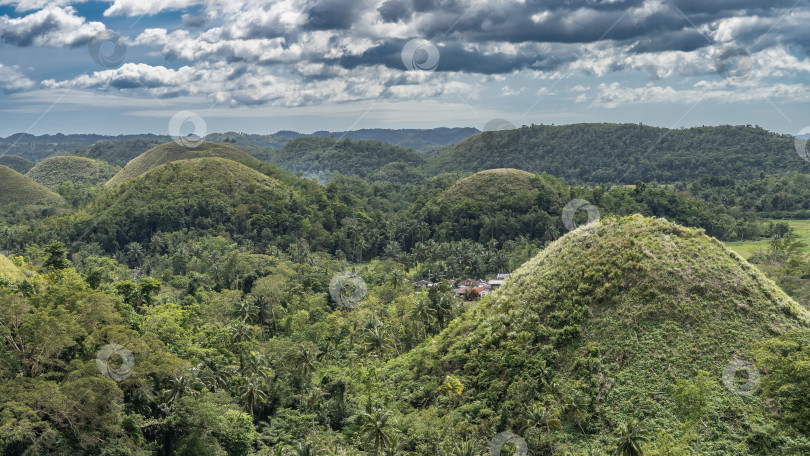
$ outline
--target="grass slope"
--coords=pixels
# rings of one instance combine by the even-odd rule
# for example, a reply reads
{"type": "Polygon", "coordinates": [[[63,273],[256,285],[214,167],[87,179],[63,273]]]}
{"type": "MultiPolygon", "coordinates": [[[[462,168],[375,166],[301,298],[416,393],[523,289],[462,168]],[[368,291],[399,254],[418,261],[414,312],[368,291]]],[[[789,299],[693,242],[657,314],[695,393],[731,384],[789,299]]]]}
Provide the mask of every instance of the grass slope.
{"type": "Polygon", "coordinates": [[[0,277],[8,278],[14,280],[22,280],[25,278],[25,274],[8,258],[0,253],[0,277]]]}
{"type": "Polygon", "coordinates": [[[216,157],[229,159],[252,168],[257,168],[261,166],[261,162],[248,154],[236,148],[222,144],[205,142],[193,149],[189,149],[175,142],[171,142],[152,148],[131,161],[117,174],[108,181],[105,185],[109,187],[117,186],[131,179],[138,177],[163,164],[180,160],[209,157],[216,157]]]}
{"type": "Polygon", "coordinates": [[[36,165],[34,162],[22,157],[14,155],[0,155],[0,165],[3,165],[23,174],[28,172],[32,168],[36,165]]]}
{"type": "MultiPolygon", "coordinates": [[[[457,375],[465,389],[453,413],[451,428],[436,432],[451,432],[460,425],[490,436],[505,429],[523,432],[533,454],[552,454],[539,429],[526,429],[526,409],[536,401],[555,402],[552,398],[566,397],[578,404],[579,418],[564,415],[562,429],[550,431],[556,440],[554,454],[587,454],[588,447],[606,455],[613,447],[612,432],[629,417],[640,419],[654,437],[660,429],[684,438],[675,410],[674,387],[678,379],[692,379],[700,369],[709,372],[714,380],[709,413],[701,440],[701,455],[750,454],[745,435],[765,413],[760,398],[740,396],[723,387],[722,373],[732,358],[747,358],[753,343],[810,323],[810,312],[795,302],[750,264],[701,231],[637,215],[619,219],[611,218],[580,228],[560,238],[512,274],[504,286],[454,322],[448,329],[417,349],[386,364],[386,378],[395,385],[397,407],[414,423],[447,413],[448,403],[436,390],[447,374],[457,375]]],[[[419,433],[419,425],[405,431],[419,433]]]]}
{"type": "Polygon", "coordinates": [[[90,185],[106,182],[117,173],[120,169],[101,161],[77,156],[54,156],[46,159],[36,165],[27,173],[28,177],[41,184],[50,187],[56,186],[63,182],[71,182],[79,186],[90,185]]]}
{"type": "Polygon", "coordinates": [[[475,198],[498,199],[517,192],[530,190],[535,187],[534,181],[538,176],[532,173],[512,168],[501,168],[482,171],[460,180],[445,192],[441,198],[448,201],[463,198],[475,198]]]}
{"type": "Polygon", "coordinates": [[[7,167],[0,165],[0,206],[5,205],[14,204],[29,205],[38,203],[51,204],[63,204],[64,200],[61,196],[51,191],[45,187],[31,179],[7,167]]]}
{"type": "MultiPolygon", "coordinates": [[[[241,232],[246,230],[244,218],[248,218],[256,211],[267,211],[266,222],[280,224],[277,220],[286,213],[283,205],[292,191],[283,183],[237,162],[220,158],[198,158],[170,162],[155,168],[145,174],[107,191],[82,211],[62,221],[79,235],[87,232],[91,241],[98,242],[104,249],[113,249],[117,242],[149,242],[153,232],[172,232],[184,229],[241,232]],[[241,217],[241,225],[237,220],[241,217]]],[[[261,230],[266,224],[256,222],[252,228],[261,230]]]]}

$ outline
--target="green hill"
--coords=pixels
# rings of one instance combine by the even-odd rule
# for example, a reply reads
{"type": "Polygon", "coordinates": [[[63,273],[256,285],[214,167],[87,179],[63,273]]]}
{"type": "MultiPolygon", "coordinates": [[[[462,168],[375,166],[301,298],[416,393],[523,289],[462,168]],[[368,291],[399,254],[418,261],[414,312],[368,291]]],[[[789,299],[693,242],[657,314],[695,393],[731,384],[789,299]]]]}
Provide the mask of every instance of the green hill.
{"type": "Polygon", "coordinates": [[[0,254],[0,277],[3,277],[14,280],[22,280],[25,278],[25,274],[9,259],[5,255],[0,254]]]}
{"type": "Polygon", "coordinates": [[[71,182],[79,186],[92,185],[105,182],[115,175],[120,169],[101,161],[77,156],[54,156],[46,159],[36,165],[27,173],[28,177],[41,184],[50,187],[56,186],[63,182],[71,182]]]}
{"type": "Polygon", "coordinates": [[[76,150],[74,154],[103,161],[112,165],[119,167],[123,167],[130,161],[150,149],[160,145],[166,142],[167,138],[161,137],[156,137],[152,138],[142,138],[119,141],[108,140],[99,142],[88,147],[76,150]]]}
{"type": "Polygon", "coordinates": [[[236,148],[222,144],[204,142],[194,149],[190,149],[174,142],[169,142],[153,148],[145,152],[131,161],[117,174],[106,183],[107,188],[117,186],[129,180],[142,175],[162,164],[180,160],[208,157],[216,157],[229,159],[252,168],[257,168],[261,166],[261,162],[248,154],[236,148]]]}
{"type": "Polygon", "coordinates": [[[417,210],[417,217],[427,222],[442,240],[459,240],[465,238],[483,242],[493,239],[499,240],[514,239],[521,235],[534,239],[552,240],[557,238],[563,228],[560,219],[562,208],[570,199],[569,190],[563,183],[549,175],[538,175],[515,169],[494,169],[480,172],[460,180],[436,198],[417,210]]]}
{"type": "Polygon", "coordinates": [[[232,160],[211,157],[174,161],[161,165],[122,185],[107,189],[104,194],[75,216],[56,221],[69,230],[68,239],[88,239],[111,251],[130,242],[149,243],[154,232],[168,233],[185,230],[216,234],[227,233],[235,239],[248,239],[258,244],[279,240],[288,242],[290,238],[284,236],[294,231],[310,236],[312,244],[317,245],[319,237],[324,235],[319,219],[321,213],[317,205],[299,200],[299,192],[287,184],[232,160]]]}
{"type": "Polygon", "coordinates": [[[24,174],[28,172],[35,164],[34,162],[22,157],[14,155],[0,155],[0,165],[8,167],[16,171],[24,174]]]}
{"type": "Polygon", "coordinates": [[[361,140],[355,141],[347,139],[338,140],[330,137],[311,136],[298,138],[289,142],[281,149],[270,153],[268,160],[280,167],[295,172],[301,172],[306,177],[321,177],[327,179],[336,173],[369,177],[388,164],[398,162],[417,167],[424,165],[424,159],[414,150],[374,140],[361,140]]]}
{"type": "Polygon", "coordinates": [[[575,124],[560,126],[536,125],[510,130],[482,132],[443,150],[431,160],[429,168],[433,173],[459,171],[473,172],[494,168],[511,167],[533,172],[545,172],[567,181],[594,183],[633,183],[637,181],[667,183],[697,179],[704,175],[725,176],[741,179],[759,178],[761,172],[767,175],[783,174],[788,171],[810,172],[810,164],[801,159],[794,150],[794,138],[773,133],[757,127],[738,126],[700,127],[674,130],[633,124],[575,124]]]}
{"type": "Polygon", "coordinates": [[[45,187],[31,179],[7,167],[0,165],[0,206],[12,204],[16,204],[27,205],[40,203],[47,204],[63,204],[64,200],[61,196],[49,190],[45,187]]]}
{"type": "MultiPolygon", "coordinates": [[[[701,232],[658,219],[631,216],[619,219],[607,218],[568,233],[514,272],[501,288],[453,322],[449,328],[415,350],[386,364],[385,377],[397,393],[388,398],[405,417],[402,432],[428,449],[436,435],[451,435],[469,428],[490,435],[506,430],[522,433],[533,454],[612,454],[615,442],[612,432],[629,418],[639,419],[654,440],[646,448],[657,445],[657,431],[664,430],[692,443],[682,428],[675,401],[675,386],[679,380],[693,382],[699,371],[708,372],[710,392],[700,443],[701,454],[724,455],[763,454],[752,435],[769,413],[760,398],[737,394],[738,381],[725,376],[732,386],[724,388],[724,371],[733,361],[750,359],[752,344],[794,328],[810,326],[810,314],[747,262],[701,232]],[[450,401],[437,390],[449,374],[459,379],[464,390],[458,401],[450,401]],[[537,423],[541,416],[562,418],[560,430],[537,423]]],[[[791,441],[771,433],[776,442],[771,449],[781,454],[791,441]]]]}

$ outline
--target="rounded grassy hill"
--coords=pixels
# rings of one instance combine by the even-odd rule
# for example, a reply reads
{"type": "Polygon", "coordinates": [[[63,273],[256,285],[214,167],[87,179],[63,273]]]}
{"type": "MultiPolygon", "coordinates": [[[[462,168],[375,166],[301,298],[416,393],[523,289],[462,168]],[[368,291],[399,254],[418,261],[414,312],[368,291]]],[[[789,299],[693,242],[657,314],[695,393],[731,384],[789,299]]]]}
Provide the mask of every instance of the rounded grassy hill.
{"type": "Polygon", "coordinates": [[[64,200],[61,196],[51,191],[46,187],[23,175],[5,166],[0,165],[0,206],[13,204],[28,205],[36,204],[40,203],[45,204],[63,204],[64,200]]]}
{"type": "Polygon", "coordinates": [[[199,158],[212,157],[229,159],[252,168],[257,168],[261,166],[261,161],[238,149],[227,145],[208,142],[201,143],[198,147],[190,149],[173,141],[150,149],[131,161],[117,174],[110,179],[105,185],[109,187],[114,187],[142,175],[163,164],[180,160],[199,158]]]}
{"type": "MultiPolygon", "coordinates": [[[[746,442],[746,435],[767,420],[768,412],[762,399],[740,393],[735,378],[723,378],[728,366],[748,361],[753,344],[793,329],[810,325],[810,314],[749,263],[700,230],[685,228],[662,219],[637,216],[610,218],[584,226],[560,238],[514,272],[501,288],[456,320],[449,328],[410,353],[388,363],[385,376],[398,393],[393,399],[413,423],[452,412],[452,418],[435,423],[461,423],[489,436],[504,430],[519,432],[529,442],[531,454],[610,454],[615,448],[614,430],[631,418],[639,420],[653,439],[645,448],[654,447],[659,430],[674,434],[675,440],[692,442],[675,402],[678,381],[693,382],[701,370],[708,375],[710,390],[705,427],[701,427],[701,454],[758,454],[746,442]],[[436,390],[450,374],[459,379],[465,390],[455,404],[436,390]],[[542,411],[546,417],[560,415],[562,428],[537,426],[542,411]]],[[[420,432],[416,426],[403,432],[420,432]]]]}
{"type": "Polygon", "coordinates": [[[71,182],[79,186],[90,185],[106,182],[118,172],[120,169],[101,161],[79,156],[54,156],[45,159],[28,171],[27,176],[39,183],[48,187],[54,187],[63,182],[71,182]]]}
{"type": "Polygon", "coordinates": [[[515,169],[490,169],[461,179],[426,205],[416,217],[424,220],[445,239],[459,240],[467,238],[482,242],[495,239],[501,242],[524,235],[530,238],[549,241],[558,238],[563,227],[559,219],[563,207],[570,199],[569,189],[562,182],[551,176],[544,174],[539,175],[515,169]]]}
{"type": "Polygon", "coordinates": [[[26,173],[35,166],[34,162],[23,157],[15,155],[0,155],[0,165],[8,167],[20,173],[26,173]]]}
{"type": "Polygon", "coordinates": [[[237,162],[222,158],[196,158],[166,163],[120,185],[106,190],[104,194],[75,216],[67,225],[74,233],[68,236],[84,236],[111,251],[125,243],[136,242],[149,244],[153,234],[159,232],[168,233],[187,230],[202,233],[220,234],[226,232],[235,239],[249,238],[255,242],[275,240],[295,229],[301,229],[300,220],[309,219],[306,232],[313,239],[322,234],[318,214],[309,205],[299,202],[297,191],[282,181],[268,176],[237,162]]]}

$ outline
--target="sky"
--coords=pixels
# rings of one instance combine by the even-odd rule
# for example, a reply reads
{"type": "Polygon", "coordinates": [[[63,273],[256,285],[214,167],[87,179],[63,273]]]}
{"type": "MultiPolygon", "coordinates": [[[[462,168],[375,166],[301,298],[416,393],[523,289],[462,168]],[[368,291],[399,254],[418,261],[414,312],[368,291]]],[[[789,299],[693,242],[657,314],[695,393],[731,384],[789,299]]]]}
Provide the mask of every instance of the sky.
{"type": "Polygon", "coordinates": [[[775,132],[791,134],[808,131],[810,124],[809,0],[118,0],[101,2],[76,0],[0,0],[0,137],[15,133],[196,134],[231,131],[264,134],[288,129],[304,133],[379,128],[489,127],[493,125],[519,125],[594,122],[629,122],[673,128],[707,125],[757,125],[775,132]]]}

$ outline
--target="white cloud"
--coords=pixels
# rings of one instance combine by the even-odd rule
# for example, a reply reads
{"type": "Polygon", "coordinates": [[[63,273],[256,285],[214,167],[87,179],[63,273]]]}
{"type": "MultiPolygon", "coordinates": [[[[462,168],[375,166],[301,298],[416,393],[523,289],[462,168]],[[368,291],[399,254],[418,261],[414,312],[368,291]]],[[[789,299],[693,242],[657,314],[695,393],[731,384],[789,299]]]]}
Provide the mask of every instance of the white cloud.
{"type": "Polygon", "coordinates": [[[64,6],[74,4],[83,3],[87,0],[0,0],[0,6],[7,5],[15,5],[15,11],[22,12],[40,9],[46,6],[64,6]]]}
{"type": "Polygon", "coordinates": [[[104,16],[112,16],[125,15],[129,16],[146,15],[153,15],[163,11],[181,9],[204,3],[202,0],[114,0],[109,8],[104,11],[104,16]]]}
{"type": "Polygon", "coordinates": [[[14,92],[33,88],[36,84],[35,82],[24,75],[20,70],[18,66],[8,66],[0,63],[0,86],[8,92],[14,92]]]}
{"type": "Polygon", "coordinates": [[[57,47],[82,45],[90,41],[93,36],[107,28],[100,22],[87,22],[84,17],[77,16],[74,8],[70,7],[47,6],[43,9],[19,18],[11,18],[5,15],[0,17],[0,40],[9,44],[20,46],[50,46],[57,47]]]}

